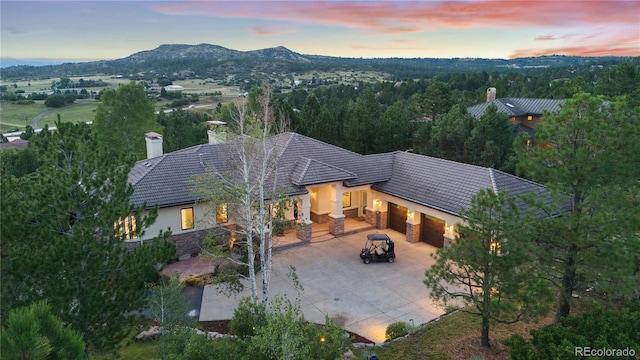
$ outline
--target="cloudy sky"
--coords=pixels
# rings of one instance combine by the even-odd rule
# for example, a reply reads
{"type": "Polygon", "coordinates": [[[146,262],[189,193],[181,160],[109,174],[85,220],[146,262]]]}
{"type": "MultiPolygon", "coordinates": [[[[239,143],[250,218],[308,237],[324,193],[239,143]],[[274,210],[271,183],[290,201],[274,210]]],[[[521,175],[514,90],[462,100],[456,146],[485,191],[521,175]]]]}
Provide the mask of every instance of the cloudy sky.
{"type": "Polygon", "coordinates": [[[0,0],[1,26],[0,57],[6,58],[78,61],[122,58],[139,51],[152,49],[162,44],[189,44],[208,43],[242,51],[282,46],[299,53],[349,57],[438,57],[442,58],[463,57],[508,58],[554,54],[589,56],[613,55],[624,56],[640,56],[640,0],[460,0],[438,1],[291,0],[287,1],[152,1],[105,0],[60,1],[0,0]]]}

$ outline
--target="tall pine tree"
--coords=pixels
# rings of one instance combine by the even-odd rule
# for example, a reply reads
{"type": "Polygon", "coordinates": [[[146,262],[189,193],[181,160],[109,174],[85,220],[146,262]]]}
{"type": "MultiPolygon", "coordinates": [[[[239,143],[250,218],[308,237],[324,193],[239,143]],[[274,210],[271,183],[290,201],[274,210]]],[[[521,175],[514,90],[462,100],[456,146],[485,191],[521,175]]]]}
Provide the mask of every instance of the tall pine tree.
{"type": "Polygon", "coordinates": [[[175,248],[166,242],[167,233],[162,234],[131,252],[127,251],[123,245],[125,239],[142,235],[145,228],[156,219],[156,211],[145,213],[144,206],[132,206],[129,199],[133,189],[126,179],[133,163],[131,157],[114,160],[108,151],[97,145],[86,124],[73,124],[57,122],[57,132],[48,133],[48,149],[42,151],[43,164],[35,173],[18,178],[10,176],[2,180],[2,308],[5,315],[10,309],[44,299],[50,304],[53,313],[81,333],[88,349],[108,349],[113,347],[128,335],[135,317],[129,315],[144,306],[144,283],[155,280],[157,264],[165,262],[175,253],[175,248]],[[120,226],[128,220],[128,227],[120,226]]]}

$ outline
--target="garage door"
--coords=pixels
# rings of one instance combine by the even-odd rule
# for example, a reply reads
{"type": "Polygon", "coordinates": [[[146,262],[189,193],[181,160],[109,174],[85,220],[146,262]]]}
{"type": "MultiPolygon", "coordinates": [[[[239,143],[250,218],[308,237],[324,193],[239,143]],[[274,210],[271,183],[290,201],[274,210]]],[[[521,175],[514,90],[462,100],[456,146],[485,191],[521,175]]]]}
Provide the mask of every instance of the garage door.
{"type": "Polygon", "coordinates": [[[401,233],[406,234],[407,207],[405,207],[390,203],[389,204],[389,208],[388,212],[389,216],[389,222],[388,227],[401,233]]]}
{"type": "Polygon", "coordinates": [[[421,226],[421,241],[437,247],[443,247],[444,243],[444,232],[445,222],[439,219],[426,216],[422,213],[421,226]]]}

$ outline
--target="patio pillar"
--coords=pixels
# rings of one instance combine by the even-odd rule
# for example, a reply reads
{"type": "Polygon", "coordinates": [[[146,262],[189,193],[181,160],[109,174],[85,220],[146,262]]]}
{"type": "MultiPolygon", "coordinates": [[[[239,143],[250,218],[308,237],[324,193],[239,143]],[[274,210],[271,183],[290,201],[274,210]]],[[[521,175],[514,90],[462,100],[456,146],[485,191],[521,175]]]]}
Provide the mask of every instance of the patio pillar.
{"type": "Polygon", "coordinates": [[[416,243],[420,241],[421,219],[421,213],[417,211],[413,210],[409,210],[407,217],[406,228],[406,240],[411,243],[416,243]]]}
{"type": "Polygon", "coordinates": [[[445,229],[443,237],[444,237],[444,246],[449,246],[454,242],[455,238],[455,234],[456,230],[455,229],[455,225],[451,224],[447,222],[446,224],[445,222],[445,229]]]}
{"type": "Polygon", "coordinates": [[[311,202],[309,194],[305,194],[300,197],[300,207],[299,209],[300,213],[296,222],[296,237],[304,242],[310,242],[312,235],[312,226],[313,222],[310,220],[310,214],[311,202]]]}
{"type": "Polygon", "coordinates": [[[342,235],[344,232],[344,225],[345,217],[343,213],[343,191],[342,184],[343,183],[339,182],[331,185],[331,195],[330,199],[331,205],[331,212],[328,217],[329,221],[329,233],[335,236],[342,235]]]}

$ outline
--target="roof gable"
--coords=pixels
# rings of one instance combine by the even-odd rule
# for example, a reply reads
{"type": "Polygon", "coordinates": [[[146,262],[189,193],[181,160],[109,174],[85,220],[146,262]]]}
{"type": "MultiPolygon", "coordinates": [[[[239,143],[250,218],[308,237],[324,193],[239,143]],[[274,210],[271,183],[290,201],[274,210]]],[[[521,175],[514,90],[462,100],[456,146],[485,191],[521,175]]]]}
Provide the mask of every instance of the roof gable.
{"type": "Polygon", "coordinates": [[[350,172],[313,159],[302,157],[298,162],[291,175],[291,180],[293,184],[301,186],[353,179],[357,176],[350,172]]]}

